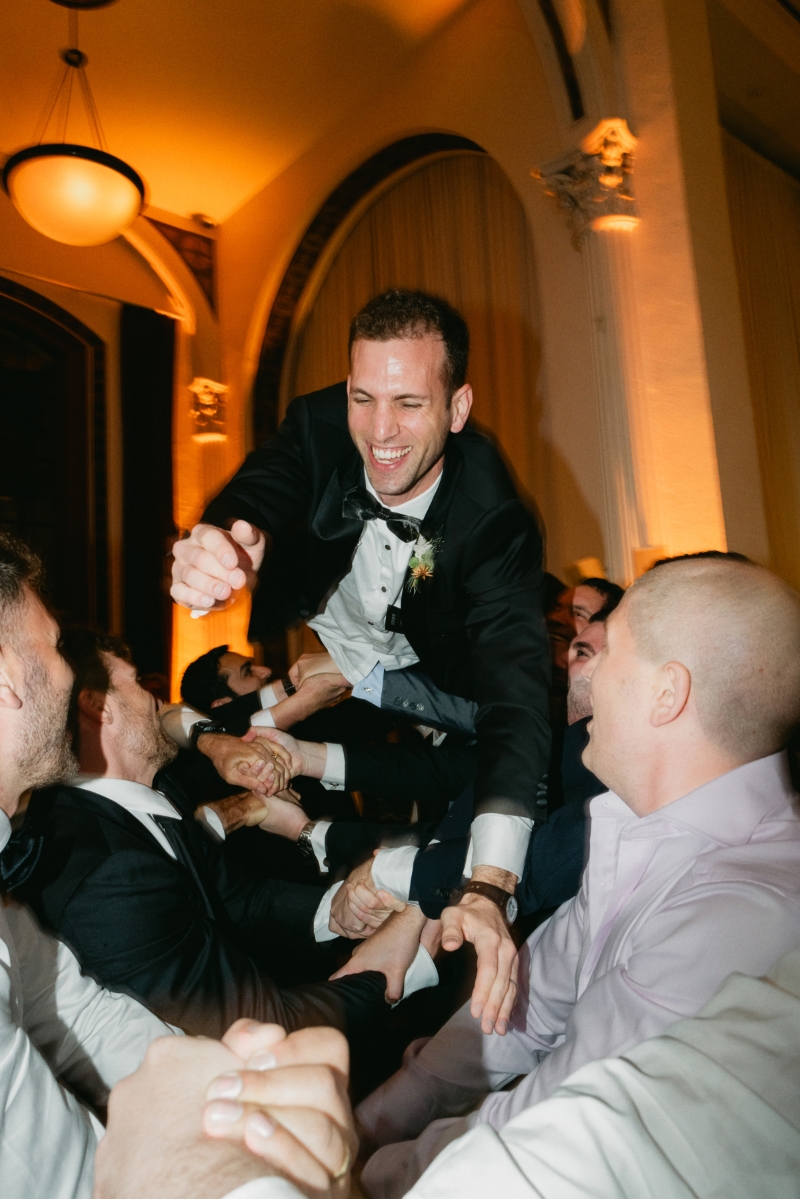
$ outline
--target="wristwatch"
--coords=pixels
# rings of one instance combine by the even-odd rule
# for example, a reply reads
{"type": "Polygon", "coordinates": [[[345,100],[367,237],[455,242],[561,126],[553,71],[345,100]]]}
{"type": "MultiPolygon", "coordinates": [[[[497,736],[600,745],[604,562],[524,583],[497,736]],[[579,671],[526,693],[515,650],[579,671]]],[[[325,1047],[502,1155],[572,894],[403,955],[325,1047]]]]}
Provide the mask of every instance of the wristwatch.
{"type": "Polygon", "coordinates": [[[286,698],[295,694],[297,690],[296,686],[291,681],[287,676],[279,681],[282,683],[286,698]]]}
{"type": "Polygon", "coordinates": [[[189,736],[189,744],[192,749],[197,749],[197,742],[200,736],[206,733],[227,734],[228,731],[223,724],[212,720],[202,720],[196,722],[191,728],[189,736]]]}
{"type": "Polygon", "coordinates": [[[518,902],[515,896],[495,885],[476,880],[472,880],[462,887],[453,889],[450,893],[450,900],[452,904],[457,904],[464,895],[471,893],[478,894],[488,899],[499,907],[509,927],[514,924],[518,914],[518,902]]]}
{"type": "Polygon", "coordinates": [[[310,820],[305,825],[298,836],[297,845],[303,855],[307,857],[315,857],[313,845],[311,839],[311,835],[315,827],[316,821],[310,820]]]}

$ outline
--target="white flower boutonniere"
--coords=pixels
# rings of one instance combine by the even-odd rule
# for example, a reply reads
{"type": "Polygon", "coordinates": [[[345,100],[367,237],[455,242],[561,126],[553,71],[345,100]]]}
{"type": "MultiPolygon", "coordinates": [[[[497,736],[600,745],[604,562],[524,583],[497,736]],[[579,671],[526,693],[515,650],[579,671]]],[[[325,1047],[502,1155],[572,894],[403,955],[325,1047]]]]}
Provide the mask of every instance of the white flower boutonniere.
{"type": "Polygon", "coordinates": [[[434,559],[441,546],[441,538],[426,539],[420,535],[415,543],[409,565],[411,576],[408,580],[407,586],[410,591],[415,592],[419,585],[420,581],[431,578],[434,572],[434,559]]]}

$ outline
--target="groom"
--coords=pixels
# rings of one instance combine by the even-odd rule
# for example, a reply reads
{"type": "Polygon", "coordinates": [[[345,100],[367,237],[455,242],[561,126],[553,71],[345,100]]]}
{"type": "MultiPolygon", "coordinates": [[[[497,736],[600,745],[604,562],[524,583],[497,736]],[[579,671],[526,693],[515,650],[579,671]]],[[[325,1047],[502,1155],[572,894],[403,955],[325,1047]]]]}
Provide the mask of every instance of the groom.
{"type": "Polygon", "coordinates": [[[273,637],[298,618],[307,619],[327,649],[322,667],[341,673],[357,694],[380,703],[384,671],[418,665],[441,690],[475,701],[479,763],[472,828],[471,878],[458,902],[443,913],[443,946],[452,950],[468,939],[478,951],[478,971],[472,1010],[488,1034],[513,983],[517,958],[509,930],[515,906],[508,903],[522,874],[531,826],[543,810],[536,796],[547,770],[550,736],[548,722],[549,650],[539,595],[542,559],[541,537],[493,444],[467,424],[473,396],[466,377],[470,333],[462,317],[447,302],[425,293],[393,290],[373,298],[354,319],[350,333],[351,372],[348,381],[294,400],[277,435],[251,454],[187,538],[175,546],[172,595],[183,606],[209,610],[225,606],[234,591],[259,584],[253,603],[252,634],[257,640],[273,637]]]}

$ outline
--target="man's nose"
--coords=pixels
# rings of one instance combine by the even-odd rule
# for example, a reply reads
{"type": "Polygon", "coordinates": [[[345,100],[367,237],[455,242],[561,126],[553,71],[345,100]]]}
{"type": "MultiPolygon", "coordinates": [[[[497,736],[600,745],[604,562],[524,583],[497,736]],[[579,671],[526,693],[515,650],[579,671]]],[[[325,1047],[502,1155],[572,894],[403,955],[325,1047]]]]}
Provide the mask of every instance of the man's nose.
{"type": "Polygon", "coordinates": [[[397,435],[400,429],[397,413],[392,403],[377,403],[372,424],[372,438],[378,444],[385,443],[397,435]]]}

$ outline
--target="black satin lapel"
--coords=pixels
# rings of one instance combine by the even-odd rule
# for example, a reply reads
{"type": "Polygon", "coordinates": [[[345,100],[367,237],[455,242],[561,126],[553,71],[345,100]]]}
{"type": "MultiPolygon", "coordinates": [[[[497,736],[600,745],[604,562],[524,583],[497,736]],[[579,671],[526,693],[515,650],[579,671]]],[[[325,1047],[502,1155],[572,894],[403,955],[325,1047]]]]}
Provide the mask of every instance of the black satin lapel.
{"type": "Polygon", "coordinates": [[[363,481],[363,465],[360,457],[354,447],[352,456],[347,464],[333,472],[311,523],[311,534],[325,541],[350,540],[355,544],[360,533],[363,522],[342,517],[342,506],[345,492],[363,481]]]}
{"type": "Polygon", "coordinates": [[[440,534],[445,523],[462,468],[462,452],[456,436],[451,433],[446,444],[442,479],[421,526],[421,533],[427,539],[440,534]]]}

